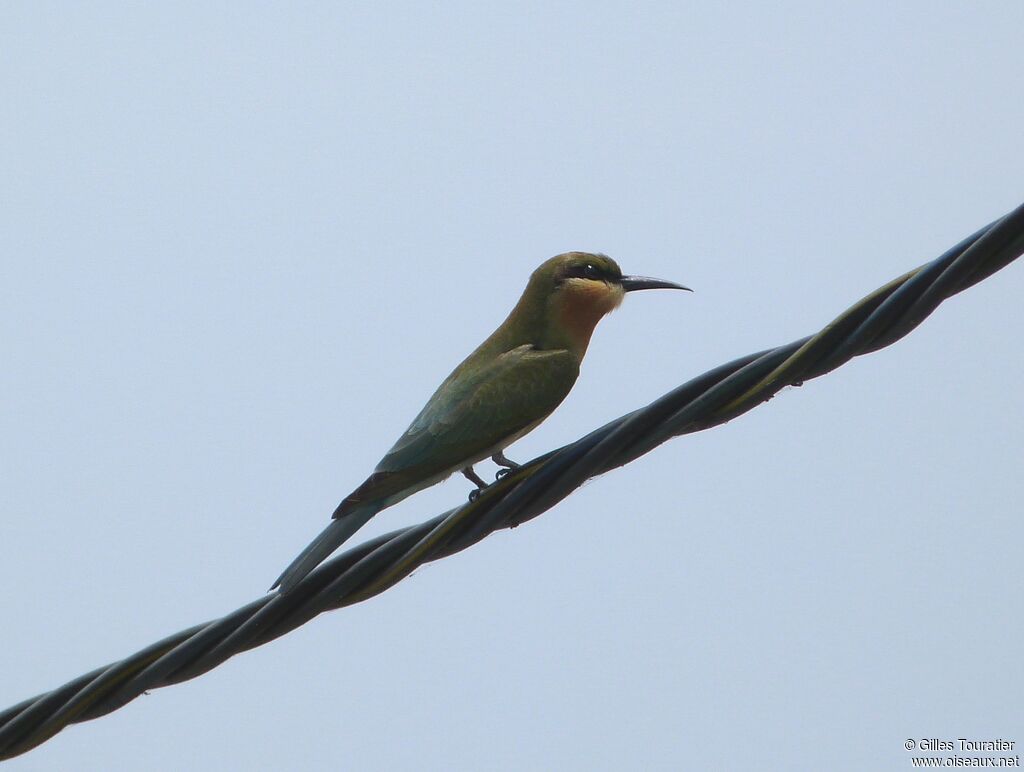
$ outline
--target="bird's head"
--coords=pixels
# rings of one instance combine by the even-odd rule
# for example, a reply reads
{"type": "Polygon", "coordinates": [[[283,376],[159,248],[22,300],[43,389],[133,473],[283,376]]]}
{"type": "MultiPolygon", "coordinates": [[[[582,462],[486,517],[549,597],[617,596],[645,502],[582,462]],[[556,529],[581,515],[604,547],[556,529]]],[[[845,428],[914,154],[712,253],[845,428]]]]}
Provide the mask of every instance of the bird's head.
{"type": "Polygon", "coordinates": [[[625,276],[616,262],[602,253],[568,252],[549,259],[534,271],[523,297],[542,318],[544,347],[568,346],[582,355],[598,322],[605,315],[619,306],[627,292],[645,289],[690,289],[672,282],[647,277],[625,276]]]}

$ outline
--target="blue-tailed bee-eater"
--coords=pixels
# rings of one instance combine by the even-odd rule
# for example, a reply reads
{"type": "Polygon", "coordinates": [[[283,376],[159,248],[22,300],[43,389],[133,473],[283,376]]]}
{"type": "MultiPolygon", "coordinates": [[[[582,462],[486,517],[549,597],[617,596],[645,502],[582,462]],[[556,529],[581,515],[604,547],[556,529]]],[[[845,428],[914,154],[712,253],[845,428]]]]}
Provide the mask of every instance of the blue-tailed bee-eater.
{"type": "Polygon", "coordinates": [[[502,454],[505,448],[538,426],[561,403],[574,385],[593,331],[601,318],[619,305],[628,291],[662,288],[689,289],[676,283],[646,277],[624,276],[615,261],[605,255],[571,251],[549,259],[534,271],[521,298],[503,323],[447,377],[367,480],[341,502],[325,530],[293,561],[273,586],[287,592],[378,512],[460,471],[478,487],[474,494],[486,486],[473,469],[474,464],[489,457],[504,468],[516,467],[502,454]]]}

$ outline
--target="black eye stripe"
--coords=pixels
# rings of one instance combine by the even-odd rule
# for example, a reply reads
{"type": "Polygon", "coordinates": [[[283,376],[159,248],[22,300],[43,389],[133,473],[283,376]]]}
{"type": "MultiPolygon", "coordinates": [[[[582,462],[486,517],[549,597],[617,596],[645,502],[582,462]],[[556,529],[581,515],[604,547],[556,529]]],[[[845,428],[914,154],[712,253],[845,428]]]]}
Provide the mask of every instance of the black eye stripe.
{"type": "Polygon", "coordinates": [[[593,280],[610,279],[609,273],[592,263],[570,266],[565,273],[565,278],[580,278],[593,280]]]}

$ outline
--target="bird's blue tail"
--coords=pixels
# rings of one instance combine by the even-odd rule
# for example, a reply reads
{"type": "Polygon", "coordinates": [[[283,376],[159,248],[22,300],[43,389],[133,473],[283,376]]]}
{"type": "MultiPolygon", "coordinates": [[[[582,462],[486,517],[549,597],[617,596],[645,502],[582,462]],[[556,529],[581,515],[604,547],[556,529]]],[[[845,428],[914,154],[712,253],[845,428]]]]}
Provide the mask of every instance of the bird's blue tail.
{"type": "Polygon", "coordinates": [[[379,511],[380,507],[369,505],[354,510],[340,518],[331,520],[327,527],[305,548],[285,570],[270,589],[280,588],[280,593],[287,593],[302,579],[358,530],[379,511]]]}

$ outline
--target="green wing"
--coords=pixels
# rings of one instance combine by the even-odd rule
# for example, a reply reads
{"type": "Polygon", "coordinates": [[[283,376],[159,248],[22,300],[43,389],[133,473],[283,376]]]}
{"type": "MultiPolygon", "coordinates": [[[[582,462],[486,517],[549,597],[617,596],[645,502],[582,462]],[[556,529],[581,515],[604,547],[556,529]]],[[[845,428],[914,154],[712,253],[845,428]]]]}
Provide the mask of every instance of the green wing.
{"type": "Polygon", "coordinates": [[[339,512],[357,504],[390,496],[418,483],[477,460],[509,439],[542,420],[560,404],[571,389],[578,375],[578,362],[567,350],[536,350],[527,344],[501,354],[481,367],[470,361],[456,369],[434,394],[406,431],[382,459],[372,476],[339,506],[339,512]]]}

